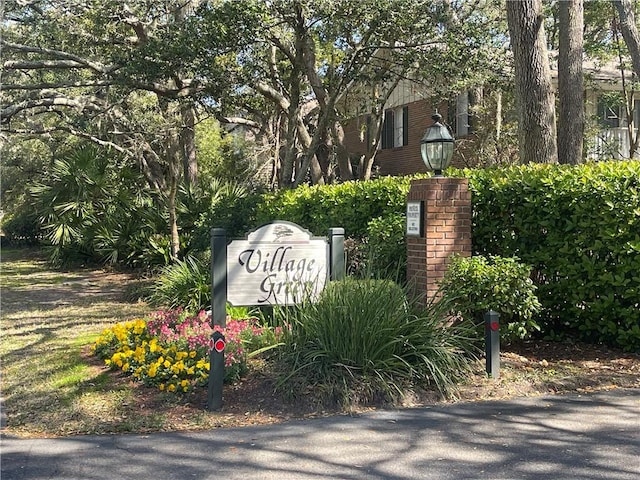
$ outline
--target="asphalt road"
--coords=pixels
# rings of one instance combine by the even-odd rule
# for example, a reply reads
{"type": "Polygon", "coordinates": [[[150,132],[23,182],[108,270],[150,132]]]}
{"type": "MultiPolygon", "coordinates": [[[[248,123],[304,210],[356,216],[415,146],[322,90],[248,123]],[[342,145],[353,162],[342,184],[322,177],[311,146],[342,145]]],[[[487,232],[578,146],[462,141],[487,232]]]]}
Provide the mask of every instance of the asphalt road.
{"type": "Polygon", "coordinates": [[[534,397],[505,401],[470,403],[395,411],[379,411],[355,417],[343,416],[292,422],[273,426],[224,429],[193,433],[163,433],[144,435],[82,436],[52,439],[18,439],[2,435],[1,444],[1,480],[42,479],[216,479],[390,479],[523,479],[638,480],[640,476],[640,390],[629,389],[594,394],[534,397]]]}

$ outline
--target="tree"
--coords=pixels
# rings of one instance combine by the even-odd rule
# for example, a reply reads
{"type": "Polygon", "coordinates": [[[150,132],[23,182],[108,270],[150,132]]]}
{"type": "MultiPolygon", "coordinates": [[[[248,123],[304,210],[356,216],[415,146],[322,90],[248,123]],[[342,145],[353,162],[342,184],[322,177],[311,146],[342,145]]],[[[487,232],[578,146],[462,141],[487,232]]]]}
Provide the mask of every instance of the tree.
{"type": "Polygon", "coordinates": [[[492,23],[496,19],[474,4],[451,2],[409,2],[397,0],[335,1],[281,1],[268,2],[268,20],[259,35],[247,66],[253,69],[250,77],[256,79],[251,87],[273,104],[284,120],[280,127],[282,134],[280,186],[299,185],[309,174],[312,183],[370,177],[382,127],[384,111],[390,96],[400,81],[411,81],[431,98],[443,92],[445,84],[459,89],[479,77],[471,72],[483,71],[490,64],[496,67],[504,62],[495,61],[495,36],[492,23]],[[367,152],[358,159],[349,159],[344,143],[344,123],[358,116],[369,117],[367,152]]]}
{"type": "Polygon", "coordinates": [[[559,47],[558,70],[558,102],[559,106],[558,129],[558,162],[566,164],[576,164],[581,162],[583,154],[584,116],[583,45],[583,0],[566,0],[559,3],[559,47]]]}
{"type": "Polygon", "coordinates": [[[552,90],[550,70],[547,53],[541,0],[506,1],[508,27],[514,59],[515,87],[519,120],[518,129],[520,159],[522,163],[555,163],[558,159],[557,153],[554,98],[552,90]]]}
{"type": "Polygon", "coordinates": [[[227,78],[226,61],[233,52],[229,53],[230,38],[235,34],[220,27],[228,26],[229,13],[224,4],[209,29],[224,32],[212,38],[209,34],[207,76],[199,75],[192,67],[202,65],[202,51],[192,21],[201,0],[152,2],[137,0],[122,3],[114,2],[60,0],[51,2],[37,1],[11,3],[7,8],[1,45],[11,56],[3,62],[3,97],[0,112],[4,134],[28,137],[36,135],[55,136],[74,135],[135,159],[149,186],[165,195],[173,257],[177,256],[180,249],[176,207],[176,197],[180,181],[193,184],[198,180],[194,135],[197,102],[206,93],[212,97],[227,78]]]}
{"type": "Polygon", "coordinates": [[[620,28],[631,58],[634,72],[637,78],[640,78],[640,37],[631,0],[612,0],[613,5],[616,7],[620,21],[620,28]]]}

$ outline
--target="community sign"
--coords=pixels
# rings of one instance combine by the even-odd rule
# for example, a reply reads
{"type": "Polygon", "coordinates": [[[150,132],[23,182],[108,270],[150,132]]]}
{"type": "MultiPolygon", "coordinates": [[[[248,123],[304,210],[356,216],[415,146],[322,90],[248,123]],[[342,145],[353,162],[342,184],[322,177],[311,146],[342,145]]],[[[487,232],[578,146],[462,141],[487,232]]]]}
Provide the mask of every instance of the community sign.
{"type": "Polygon", "coordinates": [[[312,236],[310,232],[291,222],[278,221],[263,226],[250,233],[245,240],[235,240],[227,246],[227,301],[234,306],[245,305],[290,305],[299,303],[306,298],[316,298],[327,282],[329,249],[326,239],[312,236]]]}

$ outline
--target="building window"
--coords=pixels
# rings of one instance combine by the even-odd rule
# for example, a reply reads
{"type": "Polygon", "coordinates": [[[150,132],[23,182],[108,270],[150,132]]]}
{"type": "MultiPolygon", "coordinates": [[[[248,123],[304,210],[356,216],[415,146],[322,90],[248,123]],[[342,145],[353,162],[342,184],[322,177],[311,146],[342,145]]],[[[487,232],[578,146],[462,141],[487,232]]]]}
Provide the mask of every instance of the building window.
{"type": "MultiPolygon", "coordinates": [[[[598,98],[597,112],[598,122],[601,127],[608,128],[623,128],[628,126],[628,120],[625,107],[624,100],[621,95],[604,95],[598,98]]],[[[637,130],[640,126],[640,100],[635,100],[633,104],[634,108],[632,114],[633,125],[637,130]]]]}
{"type": "Polygon", "coordinates": [[[605,95],[598,97],[597,113],[599,125],[605,128],[617,128],[623,125],[620,119],[624,117],[624,108],[621,103],[622,99],[619,95],[605,95]]]}
{"type": "Polygon", "coordinates": [[[408,144],[408,106],[387,110],[385,112],[384,121],[382,131],[381,147],[384,149],[395,148],[404,146],[408,144]]]}

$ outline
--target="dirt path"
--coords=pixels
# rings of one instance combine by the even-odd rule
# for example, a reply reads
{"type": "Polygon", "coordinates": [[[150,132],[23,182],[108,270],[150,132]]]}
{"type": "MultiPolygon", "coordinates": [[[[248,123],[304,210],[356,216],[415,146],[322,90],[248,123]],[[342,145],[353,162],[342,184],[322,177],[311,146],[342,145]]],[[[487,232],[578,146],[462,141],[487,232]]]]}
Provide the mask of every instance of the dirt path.
{"type": "Polygon", "coordinates": [[[131,275],[107,272],[99,269],[86,269],[74,271],[53,272],[48,270],[43,254],[33,251],[11,250],[2,252],[2,266],[1,270],[2,284],[1,299],[2,311],[6,313],[24,310],[62,307],[60,306],[81,305],[98,301],[122,301],[127,283],[133,279],[131,275]]]}

